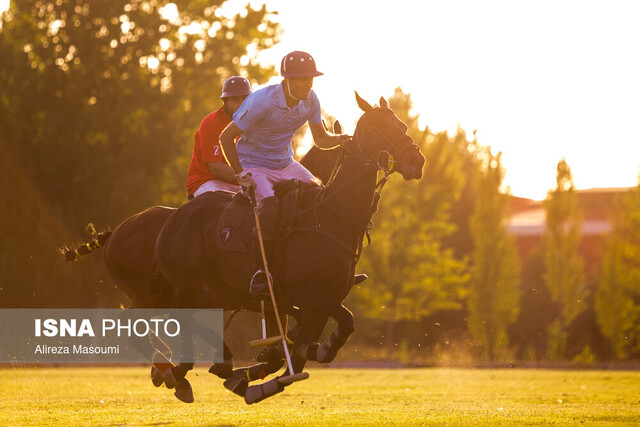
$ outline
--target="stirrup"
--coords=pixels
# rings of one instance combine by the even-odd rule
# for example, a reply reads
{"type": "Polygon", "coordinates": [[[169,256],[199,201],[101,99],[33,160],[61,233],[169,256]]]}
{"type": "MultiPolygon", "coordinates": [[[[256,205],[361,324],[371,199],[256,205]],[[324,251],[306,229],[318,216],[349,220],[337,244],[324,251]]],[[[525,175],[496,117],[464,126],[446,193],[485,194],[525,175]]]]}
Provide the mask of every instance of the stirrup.
{"type": "MultiPolygon", "coordinates": [[[[251,279],[250,286],[250,295],[258,297],[270,297],[269,288],[267,280],[267,276],[265,270],[261,269],[255,272],[251,279]]],[[[269,273],[269,278],[273,284],[273,278],[269,273]]]]}

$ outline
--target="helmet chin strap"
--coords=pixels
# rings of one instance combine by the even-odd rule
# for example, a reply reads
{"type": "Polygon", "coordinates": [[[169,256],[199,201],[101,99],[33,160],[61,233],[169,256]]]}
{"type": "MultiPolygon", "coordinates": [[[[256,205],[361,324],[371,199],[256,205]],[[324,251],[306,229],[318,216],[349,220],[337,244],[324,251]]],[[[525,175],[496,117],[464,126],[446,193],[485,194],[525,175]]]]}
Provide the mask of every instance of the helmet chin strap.
{"type": "Polygon", "coordinates": [[[299,98],[292,94],[290,87],[289,78],[285,79],[287,85],[287,89],[290,97],[297,101],[301,101],[304,99],[300,98],[299,98]]]}

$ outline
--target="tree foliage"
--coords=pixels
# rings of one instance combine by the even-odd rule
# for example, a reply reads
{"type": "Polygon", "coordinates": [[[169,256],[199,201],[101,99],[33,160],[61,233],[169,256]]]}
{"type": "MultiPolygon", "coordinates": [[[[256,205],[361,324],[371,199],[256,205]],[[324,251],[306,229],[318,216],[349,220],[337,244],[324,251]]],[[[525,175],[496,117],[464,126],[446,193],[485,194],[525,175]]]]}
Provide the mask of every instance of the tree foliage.
{"type": "Polygon", "coordinates": [[[254,10],[248,6],[232,15],[223,12],[223,1],[180,0],[165,6],[158,0],[105,0],[89,2],[77,0],[28,0],[11,3],[0,30],[0,146],[3,156],[2,203],[12,207],[3,212],[0,299],[18,304],[50,304],[54,301],[92,301],[96,297],[79,282],[97,282],[98,274],[76,266],[74,280],[56,265],[56,246],[80,237],[83,226],[93,220],[98,226],[115,225],[133,213],[160,202],[178,205],[185,200],[184,182],[195,130],[205,114],[218,106],[221,83],[230,75],[243,74],[258,82],[265,81],[274,70],[257,65],[254,54],[278,41],[281,32],[265,8],[254,10]],[[64,289],[52,289],[44,283],[56,277],[64,289]]]}
{"type": "Polygon", "coordinates": [[[579,252],[578,248],[581,237],[582,217],[571,171],[567,163],[563,158],[558,164],[557,169],[556,188],[550,192],[544,204],[546,212],[546,226],[543,238],[545,255],[544,266],[544,280],[553,301],[557,306],[556,318],[549,331],[549,338],[550,342],[548,348],[551,357],[565,356],[567,336],[566,329],[570,324],[586,307],[587,290],[584,269],[584,262],[579,252]]]}
{"type": "Polygon", "coordinates": [[[640,261],[640,203],[640,185],[631,192],[623,197],[620,207],[616,210],[616,214],[612,219],[613,231],[609,239],[603,262],[603,272],[595,298],[595,307],[598,323],[602,332],[609,340],[613,347],[615,355],[618,359],[626,359],[630,357],[640,355],[640,261]]]}
{"type": "Polygon", "coordinates": [[[470,229],[473,245],[470,288],[468,301],[469,327],[474,338],[481,343],[484,356],[492,360],[505,353],[508,344],[507,327],[516,320],[519,310],[519,262],[513,237],[507,234],[506,221],[508,196],[501,192],[504,170],[501,161],[501,153],[493,155],[488,148],[483,150],[486,155],[481,172],[475,184],[476,194],[476,202],[470,221],[470,229]]]}
{"type": "Polygon", "coordinates": [[[449,219],[449,210],[462,184],[460,172],[455,161],[448,161],[447,157],[450,153],[445,146],[448,139],[445,135],[438,138],[439,143],[435,143],[436,138],[427,130],[419,129],[417,116],[411,115],[411,97],[397,88],[390,101],[390,106],[409,127],[408,133],[422,149],[427,159],[424,178],[418,182],[402,182],[392,179],[386,184],[380,204],[380,209],[374,216],[375,227],[372,235],[374,240],[371,247],[365,248],[360,266],[362,270],[371,274],[372,278],[356,292],[356,301],[360,311],[366,318],[379,320],[387,324],[386,341],[390,348],[395,344],[394,327],[399,320],[417,321],[437,311],[460,308],[464,298],[467,278],[465,262],[455,259],[452,250],[443,248],[440,241],[454,229],[449,219]]]}

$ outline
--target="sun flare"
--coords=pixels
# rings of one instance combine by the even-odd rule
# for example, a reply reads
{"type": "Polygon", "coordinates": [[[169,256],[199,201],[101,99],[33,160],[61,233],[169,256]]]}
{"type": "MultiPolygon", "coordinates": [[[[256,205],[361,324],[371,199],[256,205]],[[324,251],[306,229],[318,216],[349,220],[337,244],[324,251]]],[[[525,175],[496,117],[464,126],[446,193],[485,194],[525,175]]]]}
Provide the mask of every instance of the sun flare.
{"type": "Polygon", "coordinates": [[[502,151],[506,172],[505,182],[516,195],[540,199],[555,184],[555,165],[564,157],[575,172],[577,188],[636,186],[640,162],[640,145],[637,141],[637,119],[640,115],[640,57],[631,53],[640,50],[640,28],[634,20],[640,12],[640,4],[629,2],[602,5],[571,1],[560,3],[545,1],[530,5],[505,1],[475,2],[419,2],[400,0],[392,3],[375,0],[350,2],[327,0],[311,20],[304,3],[269,0],[266,7],[276,11],[284,30],[282,42],[258,56],[277,67],[282,56],[291,50],[304,50],[313,54],[323,75],[314,81],[314,88],[326,112],[340,119],[349,133],[359,113],[353,99],[353,91],[374,102],[381,96],[390,96],[396,86],[411,94],[415,112],[420,114],[420,124],[433,130],[454,133],[459,125],[470,135],[475,128],[481,145],[490,145],[495,152],[502,151]]]}

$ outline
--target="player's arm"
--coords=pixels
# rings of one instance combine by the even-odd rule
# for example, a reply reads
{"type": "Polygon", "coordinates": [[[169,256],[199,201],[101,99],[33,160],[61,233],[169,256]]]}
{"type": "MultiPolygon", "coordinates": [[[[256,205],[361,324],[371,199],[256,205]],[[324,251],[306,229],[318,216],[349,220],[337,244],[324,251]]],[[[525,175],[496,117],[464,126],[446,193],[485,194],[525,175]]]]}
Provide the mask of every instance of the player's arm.
{"type": "Polygon", "coordinates": [[[244,131],[237,126],[234,122],[231,122],[223,131],[220,136],[220,142],[224,155],[233,171],[236,174],[242,173],[243,169],[240,163],[237,150],[235,143],[236,138],[241,135],[244,131]]]}
{"type": "Polygon", "coordinates": [[[333,134],[326,131],[324,127],[321,123],[315,124],[309,124],[312,135],[315,144],[320,148],[325,149],[329,149],[341,144],[347,141],[350,137],[345,134],[333,134]]]}
{"type": "Polygon", "coordinates": [[[231,183],[237,183],[234,170],[227,164],[223,162],[208,162],[207,165],[209,169],[215,176],[224,181],[231,183]]]}

